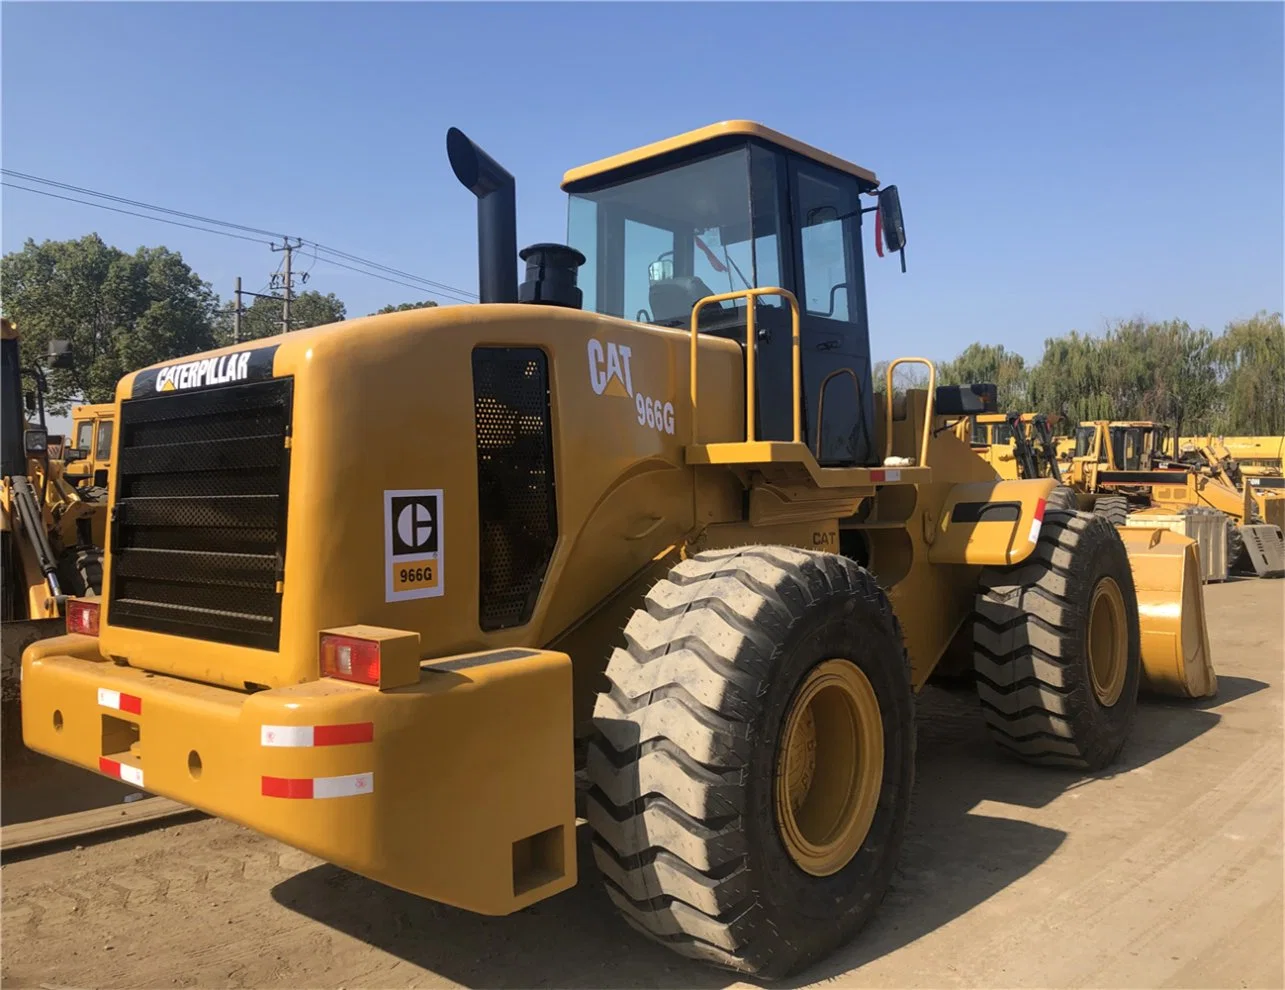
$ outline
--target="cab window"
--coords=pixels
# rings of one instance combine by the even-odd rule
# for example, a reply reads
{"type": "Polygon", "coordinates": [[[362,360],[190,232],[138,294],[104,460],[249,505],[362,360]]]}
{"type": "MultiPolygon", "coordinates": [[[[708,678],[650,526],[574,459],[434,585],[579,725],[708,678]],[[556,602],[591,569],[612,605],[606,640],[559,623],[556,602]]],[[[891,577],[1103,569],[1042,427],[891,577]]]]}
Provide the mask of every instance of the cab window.
{"type": "Polygon", "coordinates": [[[114,421],[104,421],[99,423],[95,459],[101,461],[110,459],[114,425],[114,421]]]}
{"type": "Polygon", "coordinates": [[[92,421],[78,424],[76,434],[75,446],[78,448],[87,452],[92,449],[92,438],[93,424],[92,421]]]}
{"type": "Polygon", "coordinates": [[[836,172],[805,162],[795,162],[797,208],[800,225],[800,243],[802,299],[803,307],[808,314],[849,323],[853,318],[857,274],[853,271],[860,218],[859,188],[855,180],[836,172]]]}

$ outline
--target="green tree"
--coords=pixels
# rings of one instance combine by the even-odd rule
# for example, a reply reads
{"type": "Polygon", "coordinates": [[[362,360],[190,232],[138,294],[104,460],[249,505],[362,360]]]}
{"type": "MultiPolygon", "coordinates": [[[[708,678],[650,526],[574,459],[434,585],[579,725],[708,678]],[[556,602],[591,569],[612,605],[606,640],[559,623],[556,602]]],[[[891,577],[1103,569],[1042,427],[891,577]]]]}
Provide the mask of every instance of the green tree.
{"type": "Polygon", "coordinates": [[[952,361],[941,362],[938,367],[938,383],[959,385],[982,383],[994,383],[997,388],[999,411],[1025,411],[1028,403],[1028,374],[1024,358],[1020,355],[1006,350],[1002,345],[988,345],[972,343],[952,361]]]}
{"type": "Polygon", "coordinates": [[[438,302],[431,300],[427,300],[419,302],[410,302],[386,305],[371,315],[383,315],[391,313],[407,311],[425,308],[433,308],[438,306],[438,302]]]}
{"type": "Polygon", "coordinates": [[[76,240],[57,242],[27,240],[22,250],[0,259],[0,291],[4,314],[20,327],[23,364],[40,364],[52,338],[71,340],[72,367],[48,371],[47,410],[55,415],[64,414],[73,401],[104,402],[113,399],[117,382],[123,375],[146,365],[210,348],[216,344],[215,318],[218,299],[209,286],[183,260],[181,255],[164,247],[141,247],[132,255],[108,245],[95,233],[76,240]]]}
{"type": "Polygon", "coordinates": [[[1285,434],[1285,331],[1282,326],[1282,314],[1261,312],[1249,319],[1230,323],[1222,336],[1213,342],[1210,350],[1220,378],[1220,407],[1217,411],[1216,426],[1224,434],[1278,436],[1285,434]]]}
{"type": "MultiPolygon", "coordinates": [[[[346,306],[336,295],[310,290],[296,294],[291,304],[291,330],[297,330],[341,321],[346,318],[346,306]]],[[[256,340],[282,333],[283,304],[280,299],[259,297],[243,312],[240,341],[256,340]]],[[[229,342],[232,338],[232,310],[229,305],[221,312],[220,327],[229,342]]]]}

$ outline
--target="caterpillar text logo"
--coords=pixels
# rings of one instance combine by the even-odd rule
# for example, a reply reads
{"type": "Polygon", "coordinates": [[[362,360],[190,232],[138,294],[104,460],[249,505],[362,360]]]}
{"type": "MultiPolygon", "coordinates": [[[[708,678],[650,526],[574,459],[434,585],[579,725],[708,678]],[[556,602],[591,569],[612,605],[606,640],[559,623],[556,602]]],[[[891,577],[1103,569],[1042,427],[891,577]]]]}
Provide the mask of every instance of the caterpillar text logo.
{"type": "Polygon", "coordinates": [[[632,385],[631,362],[631,348],[610,342],[605,345],[597,339],[590,339],[588,343],[588,353],[590,382],[596,394],[606,394],[624,398],[632,398],[634,394],[632,385]]]}
{"type": "Polygon", "coordinates": [[[590,338],[587,348],[590,384],[596,394],[607,395],[634,400],[638,424],[670,435],[674,435],[675,421],[673,402],[659,400],[640,391],[635,392],[632,380],[631,347],[590,338]]]}
{"type": "Polygon", "coordinates": [[[251,352],[247,351],[161,368],[156,377],[156,391],[161,392],[185,389],[245,380],[248,376],[248,369],[251,352]]]}

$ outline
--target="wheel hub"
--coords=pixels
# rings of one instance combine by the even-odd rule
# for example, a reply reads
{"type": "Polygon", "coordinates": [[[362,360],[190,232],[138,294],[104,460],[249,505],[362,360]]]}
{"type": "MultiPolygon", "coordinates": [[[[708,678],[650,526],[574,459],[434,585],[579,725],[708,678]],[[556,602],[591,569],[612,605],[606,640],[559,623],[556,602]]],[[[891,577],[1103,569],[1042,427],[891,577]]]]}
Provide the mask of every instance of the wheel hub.
{"type": "Polygon", "coordinates": [[[1112,578],[1103,577],[1095,587],[1089,611],[1087,646],[1089,672],[1094,692],[1099,702],[1106,707],[1112,707],[1119,699],[1123,690],[1127,668],[1127,630],[1123,597],[1118,585],[1112,578]]]}
{"type": "Polygon", "coordinates": [[[877,697],[863,671],[847,660],[834,659],[822,662],[805,677],[789,710],[779,742],[775,801],[779,834],[790,857],[803,871],[816,876],[830,876],[848,864],[864,842],[878,805],[884,762],[882,722],[877,697]]]}

